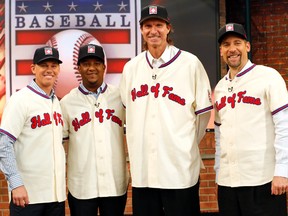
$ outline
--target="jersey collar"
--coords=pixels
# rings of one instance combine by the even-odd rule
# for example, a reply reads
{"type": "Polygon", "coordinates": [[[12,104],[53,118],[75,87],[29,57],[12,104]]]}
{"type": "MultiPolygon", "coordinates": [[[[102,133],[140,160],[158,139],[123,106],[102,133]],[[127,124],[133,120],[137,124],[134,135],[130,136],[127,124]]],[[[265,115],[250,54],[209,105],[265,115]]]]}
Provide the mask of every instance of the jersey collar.
{"type": "Polygon", "coordinates": [[[45,91],[40,88],[35,81],[35,79],[33,79],[28,85],[27,87],[32,91],[37,94],[45,98],[49,99],[53,99],[55,95],[55,92],[53,88],[50,95],[47,95],[45,91]]]}
{"type": "MultiPolygon", "coordinates": [[[[163,53],[162,54],[159,59],[164,63],[158,67],[160,68],[164,67],[168,65],[172,62],[180,55],[181,51],[177,48],[173,46],[169,45],[167,45],[163,53]]],[[[154,58],[149,51],[148,49],[146,52],[146,59],[150,67],[153,68],[152,63],[152,62],[154,58]]]]}
{"type": "MultiPolygon", "coordinates": [[[[236,77],[240,77],[244,75],[253,69],[256,65],[257,64],[253,64],[249,59],[246,64],[243,68],[239,73],[237,73],[236,77]]],[[[230,70],[229,70],[226,76],[226,80],[230,80],[230,70]]]]}
{"type": "Polygon", "coordinates": [[[90,94],[96,97],[97,99],[100,94],[105,92],[107,88],[107,85],[104,81],[101,86],[97,89],[97,92],[92,92],[86,89],[82,83],[80,84],[78,88],[83,94],[88,95],[90,94]]]}

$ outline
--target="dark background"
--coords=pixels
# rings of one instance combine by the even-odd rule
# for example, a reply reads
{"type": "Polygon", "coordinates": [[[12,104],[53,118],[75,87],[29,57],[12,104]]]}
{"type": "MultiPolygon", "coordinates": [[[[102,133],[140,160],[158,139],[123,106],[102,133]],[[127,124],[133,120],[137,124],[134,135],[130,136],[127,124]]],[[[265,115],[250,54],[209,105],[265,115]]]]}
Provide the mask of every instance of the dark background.
{"type": "Polygon", "coordinates": [[[174,32],[171,36],[173,39],[175,46],[183,50],[191,52],[199,58],[203,64],[208,74],[212,88],[213,90],[220,77],[220,71],[217,39],[218,23],[218,0],[145,0],[141,0],[141,8],[150,4],[158,4],[166,7],[174,30],[174,32]]]}

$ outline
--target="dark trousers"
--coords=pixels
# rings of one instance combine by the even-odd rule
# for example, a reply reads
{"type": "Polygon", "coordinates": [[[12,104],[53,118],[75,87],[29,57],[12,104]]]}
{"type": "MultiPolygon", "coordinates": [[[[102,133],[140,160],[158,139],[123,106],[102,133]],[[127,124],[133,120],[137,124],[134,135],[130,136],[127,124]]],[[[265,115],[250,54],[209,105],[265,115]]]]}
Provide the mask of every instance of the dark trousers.
{"type": "Polygon", "coordinates": [[[127,192],[126,194],[122,196],[108,197],[104,197],[89,199],[81,200],[83,199],[78,199],[72,196],[72,195],[69,191],[68,196],[68,200],[71,216],[97,216],[98,209],[99,209],[100,215],[103,216],[123,216],[124,214],[126,204],[127,196],[127,192]]]}
{"type": "Polygon", "coordinates": [[[40,204],[30,204],[23,208],[24,207],[21,207],[14,205],[12,201],[10,203],[10,216],[65,216],[65,202],[42,203],[40,204]]]}
{"type": "Polygon", "coordinates": [[[271,195],[271,182],[264,185],[259,186],[245,187],[238,187],[232,188],[230,187],[218,186],[218,198],[219,212],[221,216],[287,216],[286,203],[286,194],[280,195],[271,195]]]}
{"type": "Polygon", "coordinates": [[[168,189],[146,188],[139,188],[133,187],[132,190],[133,214],[133,216],[181,216],[200,216],[199,190],[199,180],[196,185],[192,187],[184,189],[168,189]]]}

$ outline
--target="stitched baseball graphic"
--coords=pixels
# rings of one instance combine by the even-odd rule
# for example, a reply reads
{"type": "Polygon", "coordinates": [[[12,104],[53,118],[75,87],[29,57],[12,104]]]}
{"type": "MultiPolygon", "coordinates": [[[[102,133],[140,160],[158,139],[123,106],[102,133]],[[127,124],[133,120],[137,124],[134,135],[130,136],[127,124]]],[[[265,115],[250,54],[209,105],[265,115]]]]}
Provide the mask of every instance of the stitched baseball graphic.
{"type": "Polygon", "coordinates": [[[60,73],[54,87],[55,87],[55,91],[57,96],[61,98],[65,95],[70,92],[71,89],[77,87],[81,81],[81,76],[77,69],[77,64],[79,49],[82,45],[91,44],[101,45],[97,39],[90,34],[82,30],[71,29],[73,30],[66,30],[59,32],[53,36],[48,40],[46,44],[55,48],[59,51],[60,59],[64,62],[60,66],[60,73]]]}

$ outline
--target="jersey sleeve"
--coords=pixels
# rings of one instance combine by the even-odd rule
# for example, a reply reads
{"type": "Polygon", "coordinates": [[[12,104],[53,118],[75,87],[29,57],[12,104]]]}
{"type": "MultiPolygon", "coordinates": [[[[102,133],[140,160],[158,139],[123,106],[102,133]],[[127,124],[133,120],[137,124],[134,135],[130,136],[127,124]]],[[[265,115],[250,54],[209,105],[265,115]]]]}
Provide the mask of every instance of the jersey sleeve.
{"type": "Polygon", "coordinates": [[[211,88],[208,76],[204,67],[198,58],[196,62],[195,81],[195,105],[194,103],[195,109],[195,113],[198,115],[212,110],[213,109],[211,95],[211,88]]]}
{"type": "Polygon", "coordinates": [[[20,98],[16,95],[12,95],[5,106],[2,118],[1,124],[0,149],[1,153],[0,155],[1,161],[0,163],[1,169],[5,175],[9,183],[9,191],[24,184],[18,171],[17,165],[14,152],[14,144],[23,129],[26,119],[27,108],[26,108],[21,101],[25,98],[20,98]]]}
{"type": "Polygon", "coordinates": [[[272,69],[270,69],[274,71],[273,73],[273,77],[271,77],[268,81],[268,86],[267,91],[266,93],[272,115],[273,115],[287,108],[288,106],[288,95],[286,85],[284,80],[282,77],[276,70],[272,69]]]}
{"type": "Polygon", "coordinates": [[[26,104],[21,101],[26,99],[24,98],[18,97],[18,95],[12,95],[5,106],[1,122],[1,129],[5,131],[9,134],[13,136],[16,140],[22,131],[26,121],[28,107],[24,105],[26,104]]]}

